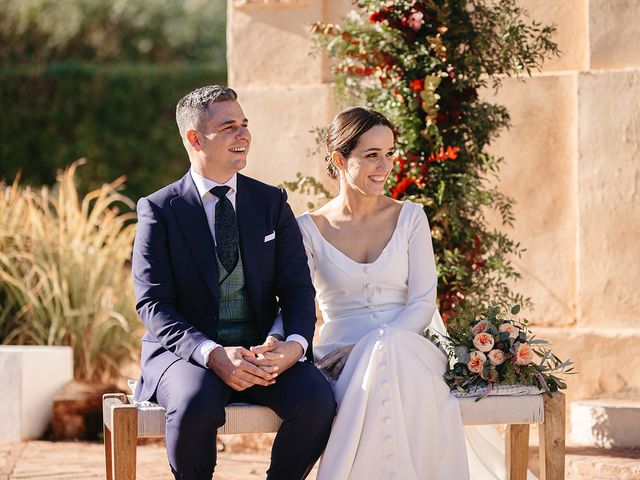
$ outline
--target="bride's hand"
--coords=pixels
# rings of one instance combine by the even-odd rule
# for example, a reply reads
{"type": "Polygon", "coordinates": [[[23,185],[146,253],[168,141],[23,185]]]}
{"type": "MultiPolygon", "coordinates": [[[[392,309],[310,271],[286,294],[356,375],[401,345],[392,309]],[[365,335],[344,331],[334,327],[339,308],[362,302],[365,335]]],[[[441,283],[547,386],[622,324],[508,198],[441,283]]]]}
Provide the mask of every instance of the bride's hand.
{"type": "Polygon", "coordinates": [[[347,361],[349,355],[354,347],[354,344],[340,347],[337,348],[320,359],[316,364],[317,367],[321,369],[326,369],[329,373],[329,378],[333,380],[337,379],[341,373],[347,361]]]}

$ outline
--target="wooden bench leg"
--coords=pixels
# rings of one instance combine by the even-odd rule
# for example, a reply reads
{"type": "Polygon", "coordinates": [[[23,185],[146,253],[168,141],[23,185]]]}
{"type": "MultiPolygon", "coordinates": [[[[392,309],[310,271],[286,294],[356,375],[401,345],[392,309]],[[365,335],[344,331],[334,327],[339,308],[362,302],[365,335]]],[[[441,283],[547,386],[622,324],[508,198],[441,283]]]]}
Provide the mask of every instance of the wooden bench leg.
{"type": "Polygon", "coordinates": [[[137,433],[137,410],[134,408],[116,408],[113,409],[113,430],[111,433],[111,457],[112,477],[107,477],[111,480],[135,480],[136,476],[136,455],[137,433]]]}
{"type": "Polygon", "coordinates": [[[540,426],[540,480],[564,480],[565,476],[565,395],[560,392],[554,392],[551,397],[544,395],[544,421],[540,426]]]}
{"type": "Polygon", "coordinates": [[[528,455],[529,445],[529,424],[511,424],[507,426],[506,435],[506,466],[509,480],[526,480],[527,476],[528,455]]]}
{"type": "Polygon", "coordinates": [[[106,476],[106,480],[113,480],[112,445],[112,439],[111,432],[105,424],[103,424],[103,432],[105,452],[106,476]]]}

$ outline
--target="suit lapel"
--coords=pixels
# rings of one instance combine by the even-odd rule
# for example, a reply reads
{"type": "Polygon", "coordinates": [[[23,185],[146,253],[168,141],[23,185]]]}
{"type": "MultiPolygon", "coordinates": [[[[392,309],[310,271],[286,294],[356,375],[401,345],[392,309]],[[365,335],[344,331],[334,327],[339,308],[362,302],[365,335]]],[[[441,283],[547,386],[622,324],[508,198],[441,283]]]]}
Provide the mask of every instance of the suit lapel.
{"type": "Polygon", "coordinates": [[[214,243],[200,198],[189,172],[180,181],[178,188],[180,195],[174,198],[170,203],[173,209],[185,239],[202,275],[217,301],[219,300],[218,270],[214,252],[214,243]]]}
{"type": "Polygon", "coordinates": [[[250,302],[254,312],[259,312],[260,297],[261,293],[260,285],[260,260],[259,256],[262,251],[262,245],[264,241],[264,216],[260,207],[260,200],[253,197],[254,193],[245,176],[238,174],[237,180],[236,209],[240,239],[240,248],[246,287],[250,302]]]}

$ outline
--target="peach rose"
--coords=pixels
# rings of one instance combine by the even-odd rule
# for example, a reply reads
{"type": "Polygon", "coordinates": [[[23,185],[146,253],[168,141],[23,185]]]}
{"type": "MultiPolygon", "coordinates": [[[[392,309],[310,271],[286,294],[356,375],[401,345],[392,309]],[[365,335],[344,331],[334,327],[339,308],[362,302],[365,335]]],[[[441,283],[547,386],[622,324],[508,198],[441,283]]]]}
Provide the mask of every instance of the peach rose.
{"type": "Polygon", "coordinates": [[[482,352],[478,351],[472,351],[470,354],[470,359],[467,365],[470,371],[474,373],[481,373],[483,370],[483,365],[486,360],[486,356],[482,352]]]}
{"type": "Polygon", "coordinates": [[[533,361],[534,353],[530,345],[523,343],[518,345],[516,352],[516,359],[515,363],[518,365],[527,365],[533,361]]]}
{"type": "Polygon", "coordinates": [[[493,348],[494,344],[494,340],[493,336],[488,333],[484,332],[476,335],[473,340],[473,343],[476,348],[482,352],[488,352],[493,348]]]}
{"type": "Polygon", "coordinates": [[[497,366],[502,364],[505,360],[505,356],[503,352],[501,350],[495,349],[489,352],[487,356],[490,362],[493,366],[497,366]]]}
{"type": "Polygon", "coordinates": [[[486,332],[489,326],[489,322],[486,320],[482,320],[472,327],[472,332],[474,335],[478,335],[480,333],[486,332]]]}
{"type": "Polygon", "coordinates": [[[506,323],[501,324],[499,328],[499,331],[508,333],[510,338],[514,339],[518,337],[519,333],[518,329],[512,324],[510,323],[504,322],[506,323]]]}

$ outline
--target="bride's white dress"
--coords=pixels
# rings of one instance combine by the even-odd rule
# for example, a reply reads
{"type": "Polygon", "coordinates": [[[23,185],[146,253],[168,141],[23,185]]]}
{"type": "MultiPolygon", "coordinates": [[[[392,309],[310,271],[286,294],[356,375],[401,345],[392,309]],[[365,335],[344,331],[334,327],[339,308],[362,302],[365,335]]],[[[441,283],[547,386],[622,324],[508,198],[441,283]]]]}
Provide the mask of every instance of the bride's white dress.
{"type": "Polygon", "coordinates": [[[505,477],[504,454],[497,432],[474,428],[467,433],[468,455],[458,402],[442,379],[447,360],[445,355],[421,334],[427,325],[433,331],[446,332],[435,305],[437,276],[428,222],[420,205],[405,201],[402,206],[394,233],[379,257],[373,263],[363,264],[354,261],[338,250],[323,237],[309,214],[305,213],[298,220],[303,237],[317,299],[324,321],[319,332],[319,341],[314,344],[314,355],[317,360],[341,345],[355,345],[339,378],[333,385],[338,408],[328,444],[320,462],[317,480],[375,480],[382,479],[423,480],[500,479],[505,477]]]}

